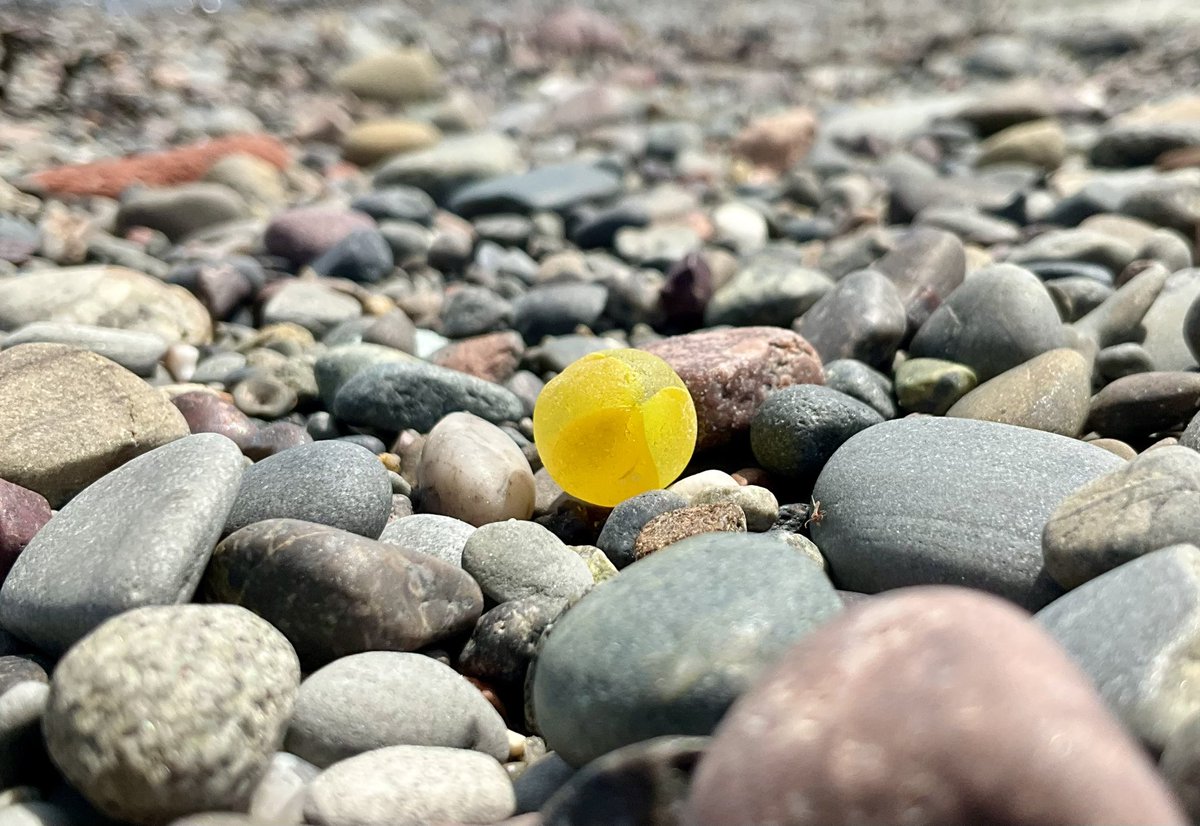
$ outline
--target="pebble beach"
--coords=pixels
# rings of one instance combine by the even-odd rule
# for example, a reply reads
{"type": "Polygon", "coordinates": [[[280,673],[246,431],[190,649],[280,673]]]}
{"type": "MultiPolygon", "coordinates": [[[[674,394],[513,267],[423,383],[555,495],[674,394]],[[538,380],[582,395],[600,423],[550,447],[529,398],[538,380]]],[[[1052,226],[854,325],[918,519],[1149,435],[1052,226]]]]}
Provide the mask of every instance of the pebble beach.
{"type": "Polygon", "coordinates": [[[1173,2],[967,3],[465,2],[0,1],[0,826],[867,826],[1183,826],[1200,822],[1200,6],[1173,2]]]}

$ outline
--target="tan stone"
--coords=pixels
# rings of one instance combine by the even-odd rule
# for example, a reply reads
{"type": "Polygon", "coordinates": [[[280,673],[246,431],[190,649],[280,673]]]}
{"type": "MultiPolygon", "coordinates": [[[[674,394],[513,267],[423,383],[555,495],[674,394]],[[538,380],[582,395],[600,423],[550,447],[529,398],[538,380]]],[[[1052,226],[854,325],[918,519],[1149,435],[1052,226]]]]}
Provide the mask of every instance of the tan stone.
{"type": "Polygon", "coordinates": [[[816,133],[816,119],[812,112],[805,108],[796,108],[784,112],[759,118],[750,122],[735,139],[733,146],[734,154],[745,158],[756,165],[767,167],[780,172],[789,169],[806,155],[811,147],[816,133]]]}
{"type": "Polygon", "coordinates": [[[987,139],[981,144],[981,154],[977,162],[981,166],[1005,163],[1025,163],[1051,171],[1061,165],[1066,156],[1066,138],[1061,126],[1053,119],[1044,119],[1010,126],[987,139]]]}
{"type": "Polygon", "coordinates": [[[643,527],[635,542],[634,551],[635,559],[640,559],[665,547],[688,537],[708,532],[746,532],[746,516],[740,507],[730,502],[721,502],[686,507],[667,512],[654,518],[643,527]]]}
{"type": "Polygon", "coordinates": [[[365,166],[373,164],[399,154],[427,148],[437,143],[441,137],[440,131],[430,124],[406,119],[389,119],[368,122],[355,126],[347,135],[343,144],[343,155],[350,162],[365,166]]]}
{"type": "Polygon", "coordinates": [[[334,84],[360,97],[393,102],[402,102],[425,99],[434,96],[441,88],[441,70],[436,60],[429,53],[419,49],[398,49],[364,57],[337,72],[333,80],[334,84]]]}

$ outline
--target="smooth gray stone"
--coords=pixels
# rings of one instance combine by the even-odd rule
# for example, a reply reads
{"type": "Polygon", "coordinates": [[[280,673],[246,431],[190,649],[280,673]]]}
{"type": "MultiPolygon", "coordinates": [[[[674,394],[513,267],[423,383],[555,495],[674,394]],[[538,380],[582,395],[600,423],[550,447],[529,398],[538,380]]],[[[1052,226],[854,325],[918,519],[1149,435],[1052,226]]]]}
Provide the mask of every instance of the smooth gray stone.
{"type": "Polygon", "coordinates": [[[964,364],[975,372],[981,383],[1044,352],[1064,346],[1065,340],[1060,319],[1053,301],[1042,282],[1033,274],[1015,265],[999,264],[976,272],[951,294],[918,330],[909,350],[911,356],[935,358],[964,364]]]}
{"type": "Polygon", "coordinates": [[[1191,268],[1176,272],[1167,277],[1160,293],[1143,318],[1145,333],[1143,345],[1153,361],[1155,370],[1165,371],[1178,370],[1195,370],[1198,360],[1189,342],[1189,329],[1194,329],[1194,324],[1188,325],[1187,321],[1190,308],[1200,299],[1200,268],[1191,268]]]}
{"type": "Polygon", "coordinates": [[[1048,231],[1016,247],[1010,252],[1007,260],[1015,264],[1024,264],[1030,262],[1081,262],[1104,266],[1110,273],[1119,272],[1135,258],[1137,250],[1132,244],[1108,234],[1088,229],[1075,228],[1048,231]]]}
{"type": "Polygon", "coordinates": [[[905,307],[892,281],[880,273],[870,270],[863,270],[844,277],[794,324],[794,329],[813,345],[824,362],[847,358],[853,358],[880,369],[889,369],[907,331],[907,317],[905,307]]]}
{"type": "Polygon", "coordinates": [[[746,326],[763,325],[788,327],[834,286],[833,280],[823,272],[804,266],[800,254],[787,247],[769,247],[748,260],[734,276],[714,294],[704,310],[704,324],[709,327],[723,325],[746,326]]]}
{"type": "Polygon", "coordinates": [[[833,580],[844,590],[873,593],[911,585],[960,584],[999,594],[1029,609],[1041,608],[1062,592],[1043,570],[1041,538],[1043,527],[1058,504],[1080,486],[1123,464],[1118,456],[1076,440],[1036,430],[984,421],[922,417],[883,422],[854,436],[833,455],[818,479],[813,495],[825,515],[811,526],[813,538],[828,562],[833,580]]]}
{"type": "Polygon", "coordinates": [[[462,558],[463,569],[477,581],[486,596],[498,603],[533,596],[541,596],[572,600],[586,593],[593,585],[592,576],[585,561],[548,530],[537,523],[510,519],[502,522],[492,522],[477,529],[465,543],[462,558]]]}
{"type": "Polygon", "coordinates": [[[462,567],[462,554],[467,541],[476,529],[473,525],[452,517],[435,514],[415,514],[390,522],[379,537],[379,541],[404,547],[410,550],[429,555],[458,567],[462,567]]]}
{"type": "Polygon", "coordinates": [[[756,459],[765,470],[786,478],[815,478],[825,464],[841,445],[857,433],[883,421],[882,416],[870,406],[848,395],[821,385],[802,384],[780,389],[770,393],[754,415],[750,430],[751,446],[756,459]]]}
{"type": "Polygon", "coordinates": [[[236,497],[244,465],[240,449],[223,435],[207,433],[188,436],[137,457],[93,483],[56,514],[22,552],[0,591],[0,625],[44,651],[59,654],[108,618],[140,606],[178,604],[192,599],[236,497]]]}
{"type": "Polygon", "coordinates": [[[591,163],[575,162],[543,167],[530,172],[491,179],[467,186],[455,193],[450,203],[451,210],[465,217],[506,212],[529,213],[541,211],[550,212],[563,212],[582,203],[611,198],[621,192],[621,180],[614,172],[591,163]]]}
{"type": "Polygon", "coordinates": [[[509,754],[507,729],[499,714],[478,689],[450,667],[422,654],[387,651],[374,651],[343,657],[316,671],[302,683],[285,743],[287,750],[322,768],[339,761],[370,750],[399,745],[430,746],[477,750],[503,761],[509,754]]]}
{"type": "Polygon", "coordinates": [[[493,423],[519,420],[523,413],[522,403],[515,395],[503,387],[461,372],[422,363],[379,364],[359,372],[338,390],[334,404],[334,414],[347,423],[395,431],[410,428],[426,433],[448,413],[467,412],[493,423]]]}
{"type": "Polygon", "coordinates": [[[1180,545],[1158,550],[1120,566],[1076,588],[1037,613],[1036,620],[1060,644],[1090,678],[1112,710],[1136,736],[1140,737],[1153,751],[1161,751],[1173,734],[1200,711],[1200,693],[1191,677],[1195,664],[1191,653],[1200,643],[1200,547],[1180,545]]]}
{"type": "Polygon", "coordinates": [[[766,534],[711,533],[686,538],[637,562],[574,605],[544,634],[527,683],[527,712],[549,745],[571,765],[580,766],[619,747],[665,734],[709,734],[736,698],[791,645],[842,609],[836,592],[819,568],[783,541],[766,534]]]}
{"type": "Polygon", "coordinates": [[[871,266],[892,280],[906,311],[909,331],[916,331],[930,318],[930,314],[963,284],[966,264],[962,242],[951,233],[929,228],[916,228],[903,237],[895,247],[871,266]]]}
{"type": "Polygon", "coordinates": [[[308,785],[320,772],[319,768],[295,755],[280,751],[273,756],[266,772],[256,787],[248,807],[248,816],[257,821],[283,826],[287,824],[301,824],[303,820],[303,805],[308,785]]]}
{"type": "Polygon", "coordinates": [[[570,334],[579,326],[593,327],[603,312],[608,298],[608,291],[603,285],[580,283],[576,284],[556,284],[536,288],[517,298],[513,303],[513,317],[512,328],[522,335],[527,343],[536,344],[546,336],[560,336],[570,334]]]}
{"type": "Polygon", "coordinates": [[[4,337],[0,345],[0,350],[24,343],[56,343],[80,347],[109,359],[142,377],[152,377],[159,361],[166,352],[168,345],[166,341],[152,333],[62,322],[34,322],[20,328],[4,337]]]}
{"type": "Polygon", "coordinates": [[[312,782],[305,805],[305,822],[314,826],[427,826],[445,823],[496,823],[511,815],[515,807],[515,797],[511,783],[503,767],[491,757],[469,750],[414,746],[395,746],[362,754],[333,765],[312,782]]]}
{"type": "Polygon", "coordinates": [[[224,527],[225,536],[254,522],[276,518],[296,519],[327,525],[374,539],[384,530],[391,509],[392,489],[387,469],[371,451],[350,442],[331,440],[298,445],[266,458],[246,469],[238,493],[224,527]]]}
{"type": "Polygon", "coordinates": [[[342,386],[359,373],[375,365],[389,363],[413,363],[413,358],[404,352],[382,345],[360,342],[332,347],[319,355],[314,362],[313,369],[320,397],[326,408],[332,408],[338,392],[342,386]]]}
{"type": "Polygon", "coordinates": [[[886,374],[856,360],[848,359],[841,359],[824,364],[826,387],[846,394],[863,402],[871,407],[885,419],[895,418],[897,411],[891,378],[886,374]]]}
{"type": "Polygon", "coordinates": [[[1169,279],[1169,272],[1160,265],[1153,265],[1138,274],[1124,284],[1092,310],[1073,324],[1074,329],[1094,341],[1101,348],[1128,342],[1139,342],[1147,336],[1144,322],[1149,311],[1153,308],[1169,279]]]}
{"type": "Polygon", "coordinates": [[[516,796],[516,814],[538,812],[554,794],[566,784],[576,772],[576,769],[566,762],[556,752],[550,752],[530,765],[513,783],[516,796]]]}

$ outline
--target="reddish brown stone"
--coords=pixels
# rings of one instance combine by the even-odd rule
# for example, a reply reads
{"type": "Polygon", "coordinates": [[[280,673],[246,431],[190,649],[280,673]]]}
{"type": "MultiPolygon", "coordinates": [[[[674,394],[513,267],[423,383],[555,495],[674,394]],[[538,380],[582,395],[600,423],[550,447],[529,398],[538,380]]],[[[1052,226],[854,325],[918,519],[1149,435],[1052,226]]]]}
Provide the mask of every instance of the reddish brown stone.
{"type": "Polygon", "coordinates": [[[51,509],[46,499],[37,493],[15,484],[0,479],[0,585],[4,581],[20,553],[37,532],[51,517],[51,509]]]}
{"type": "Polygon", "coordinates": [[[804,108],[796,108],[777,114],[758,118],[747,125],[733,142],[733,152],[754,164],[779,172],[788,170],[804,157],[812,146],[816,130],[816,120],[812,112],[804,108]]]}
{"type": "Polygon", "coordinates": [[[769,393],[779,388],[805,383],[824,384],[824,377],[820,357],[804,338],[791,331],[775,327],[746,327],[695,333],[667,338],[644,348],[667,361],[686,384],[696,405],[698,421],[697,447],[702,449],[727,443],[749,427],[753,415],[769,393]]]}
{"type": "Polygon", "coordinates": [[[1200,146],[1192,146],[1171,150],[1164,153],[1156,159],[1155,164],[1161,170],[1172,170],[1196,167],[1200,167],[1200,146]]]}
{"type": "Polygon", "coordinates": [[[38,189],[55,194],[95,195],[114,198],[131,185],[140,183],[149,186],[171,186],[200,180],[212,165],[221,158],[233,154],[249,154],[267,161],[283,170],[291,162],[288,150],[279,140],[267,135],[237,135],[163,151],[76,165],[55,167],[30,176],[28,182],[38,189]]]}
{"type": "Polygon", "coordinates": [[[515,373],[524,352],[524,342],[520,334],[510,331],[480,335],[449,344],[436,352],[431,360],[434,364],[466,373],[488,381],[499,383],[505,381],[515,373]]]}
{"type": "Polygon", "coordinates": [[[252,421],[232,403],[213,393],[202,391],[192,391],[175,396],[171,401],[183,415],[192,434],[201,433],[218,433],[238,443],[245,439],[254,429],[252,421]]]}
{"type": "Polygon", "coordinates": [[[653,518],[640,531],[634,545],[635,560],[640,559],[665,547],[688,537],[709,532],[745,532],[747,527],[745,514],[738,505],[727,502],[691,506],[669,511],[653,518]]]}
{"type": "Polygon", "coordinates": [[[1041,826],[1075,823],[1120,823],[1129,826],[1180,826],[1188,822],[1143,751],[1111,716],[1084,675],[1026,614],[998,598],[958,588],[925,586],[874,598],[853,607],[796,645],[764,679],[738,701],[716,731],[712,745],[697,771],[681,821],[682,826],[734,826],[769,823],[785,826],[884,823],[1041,826]]]}

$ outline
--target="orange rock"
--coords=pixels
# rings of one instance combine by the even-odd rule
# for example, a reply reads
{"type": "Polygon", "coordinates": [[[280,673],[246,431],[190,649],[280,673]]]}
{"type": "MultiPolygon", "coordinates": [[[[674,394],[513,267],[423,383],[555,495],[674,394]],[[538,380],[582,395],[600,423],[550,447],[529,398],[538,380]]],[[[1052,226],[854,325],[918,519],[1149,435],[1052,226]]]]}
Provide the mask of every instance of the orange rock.
{"type": "Polygon", "coordinates": [[[734,141],[733,152],[758,166],[781,172],[792,167],[807,154],[812,145],[816,130],[816,120],[812,112],[804,108],[796,108],[777,114],[758,118],[747,125],[734,141]]]}
{"type": "Polygon", "coordinates": [[[240,153],[254,155],[282,169],[289,165],[290,157],[287,148],[278,140],[267,135],[237,135],[163,151],[76,165],[55,167],[32,175],[26,180],[30,185],[48,193],[103,196],[114,198],[132,184],[139,183],[151,186],[170,186],[199,180],[217,160],[227,155],[240,153]]]}

